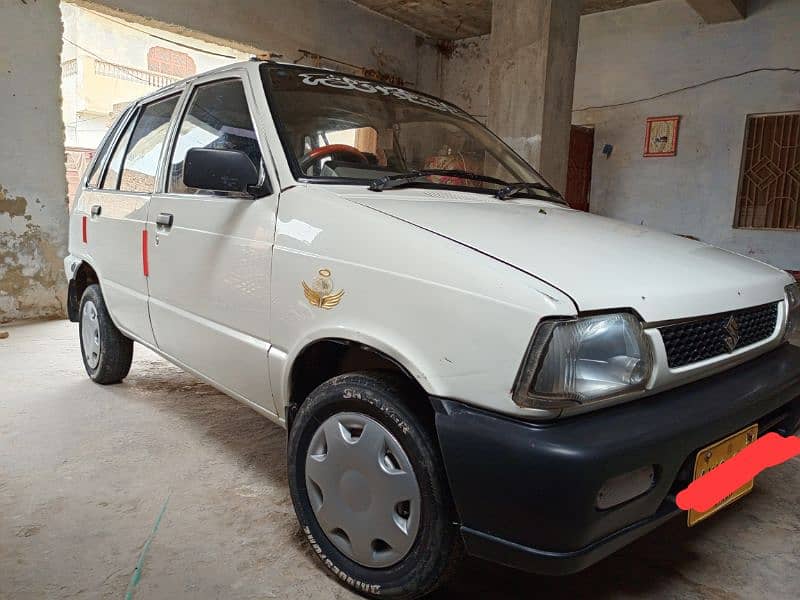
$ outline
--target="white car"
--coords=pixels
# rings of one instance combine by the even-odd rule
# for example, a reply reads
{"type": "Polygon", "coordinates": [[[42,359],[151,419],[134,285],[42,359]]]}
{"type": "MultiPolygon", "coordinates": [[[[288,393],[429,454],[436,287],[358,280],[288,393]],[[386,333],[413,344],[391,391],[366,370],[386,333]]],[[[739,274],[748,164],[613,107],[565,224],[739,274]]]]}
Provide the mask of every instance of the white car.
{"type": "MultiPolygon", "coordinates": [[[[464,552],[530,571],[560,575],[583,569],[679,513],[674,495],[700,474],[764,432],[794,433],[800,422],[800,349],[785,343],[800,321],[800,291],[786,272],[702,243],[570,209],[540,175],[488,130],[452,104],[413,91],[332,71],[254,60],[181,81],[133,104],[109,132],[79,188],[71,221],[67,270],[70,319],[79,323],[83,359],[90,378],[103,385],[122,381],[131,366],[133,341],[140,343],[288,429],[289,486],[300,525],[319,559],[342,583],[367,596],[413,599],[447,580],[464,552]]],[[[688,515],[690,525],[730,502],[730,498],[707,513],[688,515]]]]}

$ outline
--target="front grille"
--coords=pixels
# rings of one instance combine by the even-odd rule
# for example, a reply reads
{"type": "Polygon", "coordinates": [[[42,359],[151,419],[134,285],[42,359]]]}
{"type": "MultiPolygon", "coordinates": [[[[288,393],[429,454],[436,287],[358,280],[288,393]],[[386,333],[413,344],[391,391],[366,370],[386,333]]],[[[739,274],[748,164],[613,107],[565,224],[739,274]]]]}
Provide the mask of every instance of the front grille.
{"type": "Polygon", "coordinates": [[[764,340],[771,336],[775,329],[779,302],[742,310],[710,316],[686,322],[663,326],[658,328],[666,348],[669,368],[676,368],[732,352],[732,351],[764,340]]]}

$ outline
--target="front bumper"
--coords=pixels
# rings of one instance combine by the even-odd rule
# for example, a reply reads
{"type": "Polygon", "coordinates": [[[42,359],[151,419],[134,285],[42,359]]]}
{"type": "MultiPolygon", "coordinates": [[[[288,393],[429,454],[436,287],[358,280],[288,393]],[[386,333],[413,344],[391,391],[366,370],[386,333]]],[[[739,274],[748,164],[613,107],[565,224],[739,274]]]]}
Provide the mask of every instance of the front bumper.
{"type": "Polygon", "coordinates": [[[786,345],[723,373],[654,396],[553,423],[532,423],[480,410],[451,400],[435,399],[436,427],[467,550],[474,555],[519,569],[546,574],[568,574],[584,569],[682,512],[675,504],[675,494],[689,484],[696,451],[758,421],[760,434],[773,430],[785,436],[794,433],[800,424],[800,348],[786,345]],[[647,493],[618,506],[603,511],[596,508],[596,495],[605,480],[648,465],[655,465],[656,483],[647,493]]]}

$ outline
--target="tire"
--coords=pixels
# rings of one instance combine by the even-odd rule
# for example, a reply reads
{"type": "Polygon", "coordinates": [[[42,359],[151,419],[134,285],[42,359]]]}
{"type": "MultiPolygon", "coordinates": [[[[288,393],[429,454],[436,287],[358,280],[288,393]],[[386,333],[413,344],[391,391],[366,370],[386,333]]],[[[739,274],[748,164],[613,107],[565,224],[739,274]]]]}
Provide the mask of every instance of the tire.
{"type": "Polygon", "coordinates": [[[110,316],[98,284],[91,284],[85,290],[81,299],[79,314],[79,321],[81,352],[85,369],[90,378],[95,382],[103,385],[119,383],[128,375],[131,366],[133,354],[133,341],[125,336],[117,329],[110,316]]]}
{"type": "MultiPolygon", "coordinates": [[[[425,595],[447,581],[454,572],[463,554],[463,547],[431,416],[421,411],[414,411],[416,390],[401,378],[382,372],[362,372],[338,376],[322,384],[312,392],[298,411],[290,432],[288,447],[288,475],[292,500],[304,535],[317,556],[337,580],[364,596],[407,600],[425,595]],[[390,447],[386,459],[394,476],[400,476],[407,485],[415,478],[419,495],[409,502],[380,502],[379,495],[393,486],[385,481],[381,472],[364,487],[361,480],[350,480],[345,488],[345,477],[361,477],[360,465],[376,469],[379,461],[337,468],[328,466],[334,473],[346,475],[334,477],[328,488],[335,491],[329,497],[330,506],[345,506],[343,527],[330,534],[321,525],[314,508],[326,492],[307,476],[307,463],[316,478],[315,460],[327,460],[335,454],[324,432],[328,423],[350,423],[354,421],[364,425],[356,441],[342,446],[348,453],[364,440],[365,448],[378,448],[378,444],[370,441],[377,431],[390,432],[381,448],[390,447]],[[379,534],[378,521],[388,523],[386,508],[396,511],[407,527],[413,521],[416,533],[412,542],[408,533],[403,543],[411,544],[405,553],[377,538],[371,541],[369,562],[358,562],[353,555],[356,547],[365,548],[364,544],[352,543],[346,531],[348,517],[359,516],[352,530],[360,530],[368,539],[379,534]],[[352,494],[347,489],[362,491],[366,487],[370,507],[357,506],[353,513],[352,494]],[[365,533],[361,528],[361,523],[368,523],[365,533]],[[325,438],[320,451],[320,435],[325,438]],[[352,475],[354,468],[360,475],[352,475]],[[407,473],[410,464],[412,476],[407,473]]],[[[397,521],[393,511],[390,519],[397,521]]]]}

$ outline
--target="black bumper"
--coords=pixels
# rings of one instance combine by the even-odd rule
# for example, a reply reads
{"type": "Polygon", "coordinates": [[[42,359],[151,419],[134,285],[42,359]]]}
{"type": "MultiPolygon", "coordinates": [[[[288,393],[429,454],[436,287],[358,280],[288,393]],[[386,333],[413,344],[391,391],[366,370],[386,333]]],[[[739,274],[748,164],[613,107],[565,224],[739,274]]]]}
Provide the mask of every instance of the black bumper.
{"type": "Polygon", "coordinates": [[[761,433],[774,430],[786,436],[795,432],[800,424],[800,348],[785,344],[774,351],[721,374],[653,396],[589,414],[547,424],[535,424],[476,409],[455,401],[436,399],[436,427],[467,550],[474,555],[519,569],[546,574],[567,574],[582,570],[682,512],[674,503],[675,494],[689,484],[696,451],[758,421],[761,433]],[[656,465],[656,484],[646,494],[603,512],[596,508],[596,494],[607,479],[647,465],[656,465]]]}

